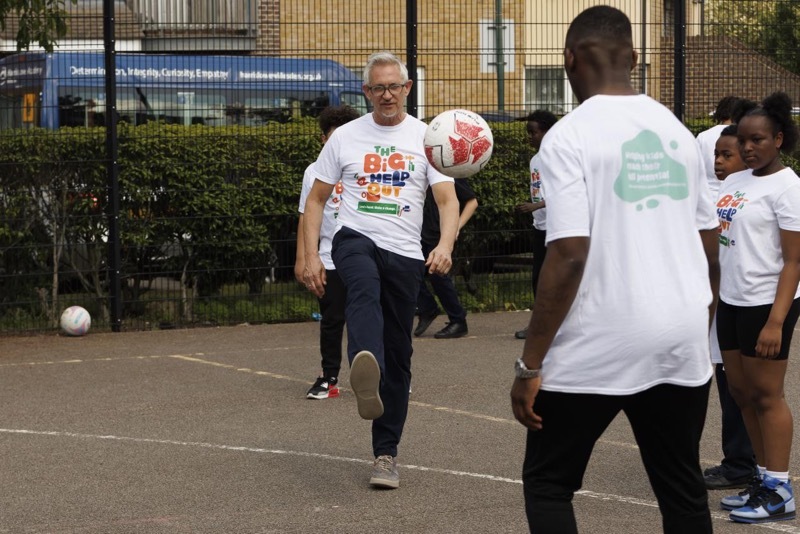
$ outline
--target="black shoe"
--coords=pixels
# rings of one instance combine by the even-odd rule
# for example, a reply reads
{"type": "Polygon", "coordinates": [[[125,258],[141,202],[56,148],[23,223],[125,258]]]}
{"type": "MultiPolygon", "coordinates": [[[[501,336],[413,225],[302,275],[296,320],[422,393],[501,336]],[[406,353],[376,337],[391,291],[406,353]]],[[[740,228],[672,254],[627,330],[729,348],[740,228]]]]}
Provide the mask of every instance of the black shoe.
{"type": "Polygon", "coordinates": [[[439,314],[438,311],[430,315],[424,315],[420,314],[417,327],[414,331],[414,336],[418,337],[422,335],[429,327],[439,314]]]}
{"type": "Polygon", "coordinates": [[[743,477],[735,478],[729,478],[726,476],[724,468],[720,465],[715,467],[704,470],[704,480],[707,489],[712,490],[732,489],[745,488],[753,477],[753,473],[743,477]]]}
{"type": "Polygon", "coordinates": [[[514,335],[516,339],[526,339],[528,332],[528,327],[525,328],[516,332],[515,333],[514,335]]]}
{"type": "Polygon", "coordinates": [[[446,339],[457,338],[462,337],[468,334],[468,330],[466,322],[458,323],[454,322],[450,322],[441,330],[433,336],[437,339],[446,339]]]}

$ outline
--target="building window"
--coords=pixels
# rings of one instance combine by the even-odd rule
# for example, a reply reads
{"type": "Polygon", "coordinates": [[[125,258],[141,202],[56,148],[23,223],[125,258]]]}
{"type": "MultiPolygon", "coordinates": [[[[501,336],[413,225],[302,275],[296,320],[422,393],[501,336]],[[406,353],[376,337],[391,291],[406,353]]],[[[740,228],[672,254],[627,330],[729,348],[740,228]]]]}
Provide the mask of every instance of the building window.
{"type": "MultiPolygon", "coordinates": [[[[488,74],[497,72],[497,50],[496,33],[497,29],[494,19],[481,19],[479,22],[479,32],[480,40],[479,44],[480,68],[480,73],[488,74]]],[[[504,72],[514,72],[514,26],[513,19],[503,19],[502,31],[503,65],[504,72]]]]}
{"type": "Polygon", "coordinates": [[[563,114],[572,110],[577,104],[565,75],[563,67],[551,67],[527,67],[525,73],[525,109],[529,111],[537,109],[545,109],[557,114],[563,114]]]}

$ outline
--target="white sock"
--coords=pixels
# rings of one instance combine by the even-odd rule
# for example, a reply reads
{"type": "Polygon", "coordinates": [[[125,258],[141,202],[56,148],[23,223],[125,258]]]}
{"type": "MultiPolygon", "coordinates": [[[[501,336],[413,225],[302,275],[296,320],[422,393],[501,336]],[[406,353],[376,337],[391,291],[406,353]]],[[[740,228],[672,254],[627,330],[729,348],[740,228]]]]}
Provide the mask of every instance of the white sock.
{"type": "Polygon", "coordinates": [[[757,466],[759,476],[762,480],[766,472],[766,467],[765,467],[758,465],[757,466]]]}
{"type": "Polygon", "coordinates": [[[789,475],[788,471],[786,472],[776,472],[767,470],[765,473],[768,476],[778,480],[781,482],[785,483],[789,481],[789,475]]]}

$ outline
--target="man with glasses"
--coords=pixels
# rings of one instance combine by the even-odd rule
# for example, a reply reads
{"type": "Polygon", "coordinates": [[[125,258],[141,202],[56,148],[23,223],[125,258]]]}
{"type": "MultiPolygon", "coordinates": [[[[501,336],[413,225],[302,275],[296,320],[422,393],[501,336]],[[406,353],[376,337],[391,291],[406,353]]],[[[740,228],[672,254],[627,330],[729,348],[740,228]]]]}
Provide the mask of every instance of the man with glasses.
{"type": "Polygon", "coordinates": [[[446,274],[452,266],[452,251],[457,233],[459,210],[453,179],[438,173],[426,160],[423,143],[426,124],[406,114],[403,105],[412,85],[405,66],[392,53],[380,52],[370,56],[365,68],[363,91],[373,104],[373,112],[338,128],[325,145],[311,171],[316,179],[307,199],[304,216],[306,267],[303,275],[307,288],[319,298],[325,293],[325,270],[318,253],[319,234],[324,205],[339,180],[343,184],[342,201],[332,246],[332,259],[346,288],[346,317],[351,384],[361,417],[372,421],[372,443],[375,459],[370,484],[380,488],[399,488],[396,456],[408,409],[412,351],[411,336],[419,286],[425,267],[432,274],[446,274]],[[439,209],[441,237],[438,244],[425,259],[422,254],[420,240],[425,194],[430,186],[439,209]]]}

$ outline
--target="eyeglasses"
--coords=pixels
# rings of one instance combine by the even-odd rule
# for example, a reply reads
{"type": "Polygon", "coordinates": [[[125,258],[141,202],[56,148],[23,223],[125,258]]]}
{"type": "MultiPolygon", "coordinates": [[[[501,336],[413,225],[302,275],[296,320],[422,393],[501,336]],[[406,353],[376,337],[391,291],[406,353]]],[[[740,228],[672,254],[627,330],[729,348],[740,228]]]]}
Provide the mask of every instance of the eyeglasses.
{"type": "Polygon", "coordinates": [[[378,97],[383,95],[388,90],[392,96],[396,96],[400,93],[405,86],[405,84],[401,84],[395,83],[396,84],[384,85],[379,85],[367,86],[368,89],[373,96],[378,97]]]}

